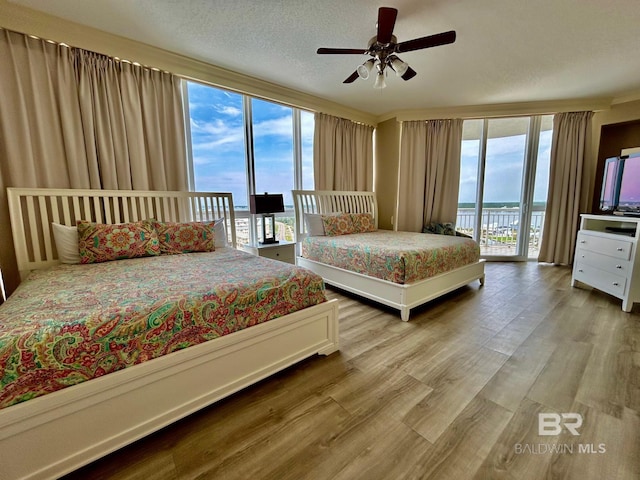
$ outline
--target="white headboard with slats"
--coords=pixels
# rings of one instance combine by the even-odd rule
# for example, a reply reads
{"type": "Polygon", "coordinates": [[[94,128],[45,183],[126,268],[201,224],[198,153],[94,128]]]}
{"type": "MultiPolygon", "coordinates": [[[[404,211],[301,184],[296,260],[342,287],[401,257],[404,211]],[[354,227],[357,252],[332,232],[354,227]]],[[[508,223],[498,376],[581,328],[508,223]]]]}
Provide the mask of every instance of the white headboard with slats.
{"type": "Polygon", "coordinates": [[[231,193],[175,192],[111,190],[45,189],[43,188],[7,188],[13,238],[19,270],[22,277],[31,270],[50,266],[58,263],[51,227],[52,222],[75,227],[77,220],[84,220],[110,224],[132,222],[151,218],[168,222],[206,221],[224,218],[226,226],[229,243],[235,247],[236,241],[235,220],[231,193]]]}
{"type": "Polygon", "coordinates": [[[293,196],[296,221],[296,242],[300,242],[307,234],[304,218],[304,214],[309,213],[316,213],[323,214],[340,212],[343,213],[372,213],[376,229],[378,224],[378,209],[376,196],[374,192],[355,191],[336,191],[292,190],[293,196]]]}

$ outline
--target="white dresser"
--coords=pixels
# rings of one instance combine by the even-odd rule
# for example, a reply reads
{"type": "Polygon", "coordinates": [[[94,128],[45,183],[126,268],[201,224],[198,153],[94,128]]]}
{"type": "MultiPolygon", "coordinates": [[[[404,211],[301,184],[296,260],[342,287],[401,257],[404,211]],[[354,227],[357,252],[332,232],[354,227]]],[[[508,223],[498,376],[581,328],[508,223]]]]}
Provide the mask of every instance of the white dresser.
{"type": "Polygon", "coordinates": [[[640,218],[582,214],[581,219],[581,225],[577,238],[571,286],[575,286],[577,281],[622,299],[622,309],[626,312],[630,312],[634,302],[640,302],[640,276],[638,242],[640,235],[640,218]]]}

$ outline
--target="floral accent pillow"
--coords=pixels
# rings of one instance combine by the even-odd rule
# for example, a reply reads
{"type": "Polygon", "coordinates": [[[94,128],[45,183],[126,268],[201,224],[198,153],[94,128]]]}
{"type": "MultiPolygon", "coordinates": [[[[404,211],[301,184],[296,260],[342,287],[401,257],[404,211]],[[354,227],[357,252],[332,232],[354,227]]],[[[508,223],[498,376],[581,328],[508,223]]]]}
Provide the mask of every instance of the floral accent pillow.
{"type": "Polygon", "coordinates": [[[160,244],[160,250],[162,254],[178,254],[183,253],[215,251],[215,222],[192,222],[182,223],[162,222],[154,221],[153,225],[157,232],[160,244]]]}
{"type": "Polygon", "coordinates": [[[371,232],[376,230],[374,222],[373,215],[369,213],[357,213],[355,214],[351,214],[351,218],[353,225],[353,233],[362,233],[371,232]]]}
{"type": "Polygon", "coordinates": [[[338,215],[322,215],[322,219],[324,226],[325,235],[330,236],[344,235],[354,233],[354,226],[352,221],[351,214],[340,214],[338,215]]]}
{"type": "Polygon", "coordinates": [[[148,221],[141,221],[132,223],[114,224],[102,224],[84,221],[78,221],[77,225],[78,235],[78,248],[80,256],[80,263],[86,264],[103,262],[115,260],[157,255],[161,253],[157,234],[152,224],[148,221]]]}

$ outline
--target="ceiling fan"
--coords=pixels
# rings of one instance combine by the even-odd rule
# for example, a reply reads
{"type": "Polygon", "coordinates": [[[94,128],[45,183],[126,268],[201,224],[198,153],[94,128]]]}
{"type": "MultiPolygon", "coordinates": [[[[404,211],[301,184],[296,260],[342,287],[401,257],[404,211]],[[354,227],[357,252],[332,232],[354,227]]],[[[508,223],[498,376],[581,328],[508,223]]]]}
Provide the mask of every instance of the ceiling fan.
{"type": "Polygon", "coordinates": [[[317,54],[366,54],[372,57],[359,66],[343,83],[352,83],[358,78],[367,79],[371,71],[375,66],[377,74],[374,88],[384,88],[386,84],[384,78],[384,70],[388,67],[404,80],[409,80],[418,74],[408,64],[400,59],[396,54],[408,52],[453,43],[456,38],[456,34],[453,30],[398,43],[393,31],[398,12],[396,8],[380,7],[378,12],[377,35],[370,39],[366,49],[322,48],[317,49],[317,54]]]}

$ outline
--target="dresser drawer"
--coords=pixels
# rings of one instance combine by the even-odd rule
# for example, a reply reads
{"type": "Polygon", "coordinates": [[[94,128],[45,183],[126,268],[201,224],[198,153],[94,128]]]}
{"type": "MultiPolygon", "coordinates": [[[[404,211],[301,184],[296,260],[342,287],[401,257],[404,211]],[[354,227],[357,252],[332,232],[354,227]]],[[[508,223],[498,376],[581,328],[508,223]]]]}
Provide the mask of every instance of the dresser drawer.
{"type": "Polygon", "coordinates": [[[289,263],[295,263],[295,249],[291,246],[284,246],[282,247],[273,247],[266,249],[261,249],[260,256],[273,259],[278,260],[289,263]]]}
{"type": "Polygon", "coordinates": [[[632,270],[630,261],[599,253],[594,252],[580,247],[576,252],[576,262],[579,262],[583,265],[588,265],[613,274],[626,277],[632,270]]]}
{"type": "Polygon", "coordinates": [[[243,244],[239,245],[240,250],[262,257],[289,263],[295,264],[295,244],[292,242],[286,242],[282,241],[280,244],[270,245],[257,245],[243,244]]]}
{"type": "Polygon", "coordinates": [[[617,297],[622,297],[625,292],[625,288],[627,280],[625,276],[618,275],[605,271],[599,269],[595,267],[585,263],[581,259],[576,262],[574,270],[574,278],[577,280],[617,297]]]}
{"type": "Polygon", "coordinates": [[[578,233],[577,242],[577,246],[579,250],[586,250],[614,257],[625,260],[629,260],[631,258],[632,242],[622,239],[601,237],[596,235],[590,235],[581,231],[578,233]]]}

